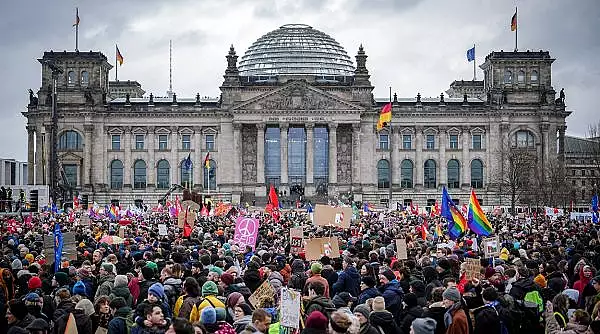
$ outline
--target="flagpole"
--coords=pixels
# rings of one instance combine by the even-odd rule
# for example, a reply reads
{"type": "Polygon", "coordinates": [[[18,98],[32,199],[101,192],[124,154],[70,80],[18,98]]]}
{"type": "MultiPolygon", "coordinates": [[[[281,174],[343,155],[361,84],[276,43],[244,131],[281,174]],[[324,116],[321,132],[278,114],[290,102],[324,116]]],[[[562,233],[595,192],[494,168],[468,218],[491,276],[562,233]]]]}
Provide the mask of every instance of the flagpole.
{"type": "Polygon", "coordinates": [[[118,61],[117,57],[118,51],[118,47],[115,43],[115,81],[118,81],[118,61]]]}
{"type": "Polygon", "coordinates": [[[518,20],[518,7],[515,7],[515,16],[517,23],[516,21],[515,30],[515,52],[519,51],[518,50],[518,25],[519,27],[518,20]]]}
{"type": "MultiPolygon", "coordinates": [[[[392,169],[393,171],[392,164],[392,159],[393,151],[392,146],[393,138],[392,119],[390,119],[389,126],[388,142],[388,146],[390,153],[390,157],[389,162],[390,160],[389,177],[389,192],[388,209],[391,208],[392,194],[392,169]]],[[[390,85],[389,90],[389,98],[390,108],[392,105],[392,88],[390,85]]],[[[391,111],[393,118],[393,107],[391,111]]]]}
{"type": "Polygon", "coordinates": [[[475,50],[476,52],[475,48],[475,44],[473,44],[474,55],[473,60],[473,81],[475,81],[477,80],[476,71],[476,63],[475,50]]]}
{"type": "Polygon", "coordinates": [[[210,170],[209,166],[205,166],[205,167],[207,171],[207,193],[210,194],[210,170]]]}
{"type": "Polygon", "coordinates": [[[78,36],[79,20],[78,11],[78,7],[76,7],[76,40],[75,51],[79,51],[78,48],[78,36]]]}

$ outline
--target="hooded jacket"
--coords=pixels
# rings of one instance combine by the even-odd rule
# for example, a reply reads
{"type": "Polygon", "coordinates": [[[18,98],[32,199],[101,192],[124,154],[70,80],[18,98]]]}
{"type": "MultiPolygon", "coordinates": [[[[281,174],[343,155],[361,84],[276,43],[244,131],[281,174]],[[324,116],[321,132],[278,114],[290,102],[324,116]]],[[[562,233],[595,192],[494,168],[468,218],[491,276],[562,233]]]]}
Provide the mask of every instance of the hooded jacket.
{"type": "Polygon", "coordinates": [[[130,307],[126,306],[118,309],[115,313],[113,319],[109,322],[108,327],[108,334],[127,333],[127,326],[126,319],[130,314],[132,310],[130,307]]]}
{"type": "Polygon", "coordinates": [[[512,284],[512,287],[509,293],[515,300],[520,300],[522,301],[527,293],[531,291],[535,290],[535,285],[532,279],[533,278],[521,278],[512,284]]]}
{"type": "Polygon", "coordinates": [[[423,317],[428,317],[433,319],[436,321],[436,325],[435,334],[444,334],[446,330],[444,322],[444,315],[446,310],[442,302],[433,302],[428,308],[424,310],[423,317]]]}
{"type": "Polygon", "coordinates": [[[241,332],[251,323],[252,319],[252,315],[244,315],[242,318],[237,320],[233,322],[233,326],[237,334],[241,332]]]}
{"type": "Polygon", "coordinates": [[[314,311],[319,311],[324,314],[331,313],[326,311],[326,309],[332,310],[336,309],[331,299],[323,296],[317,296],[309,301],[306,305],[305,310],[305,316],[307,317],[314,311]]]}
{"type": "MultiPolygon", "coordinates": [[[[78,333],[92,333],[92,322],[89,316],[85,315],[84,310],[79,309],[75,309],[71,312],[73,313],[78,333]]],[[[55,333],[65,333],[66,326],[70,315],[71,314],[67,313],[57,320],[55,327],[55,333]]]]}
{"type": "Polygon", "coordinates": [[[360,276],[355,266],[348,265],[345,270],[338,275],[337,282],[333,285],[332,289],[333,291],[332,295],[335,295],[340,292],[347,292],[354,297],[358,296],[360,293],[360,276]]]}
{"type": "Polygon", "coordinates": [[[397,325],[393,315],[387,311],[372,311],[369,316],[369,321],[372,326],[377,329],[381,329],[384,334],[395,334],[400,333],[400,329],[397,325]]]}
{"type": "Polygon", "coordinates": [[[588,326],[571,323],[571,322],[567,323],[567,326],[563,331],[560,327],[558,323],[553,315],[546,311],[545,312],[546,333],[551,334],[575,334],[592,333],[591,330],[588,330],[588,326]]]}
{"type": "MultiPolygon", "coordinates": [[[[380,287],[381,294],[385,301],[386,310],[387,310],[393,314],[395,318],[399,317],[399,314],[403,307],[403,292],[399,285],[396,281],[392,281],[380,287]]],[[[395,320],[399,322],[399,319],[395,320]]]]}
{"type": "Polygon", "coordinates": [[[177,299],[181,293],[182,289],[182,280],[178,278],[170,277],[166,278],[163,283],[165,295],[166,295],[170,306],[174,306],[174,304],[177,299]]]}
{"type": "Polygon", "coordinates": [[[373,287],[363,290],[361,293],[358,300],[357,305],[366,303],[367,300],[379,296],[381,296],[381,294],[377,288],[373,287]]]}
{"type": "Polygon", "coordinates": [[[120,286],[116,287],[113,287],[113,288],[110,295],[109,296],[110,300],[112,300],[117,297],[121,297],[124,298],[128,306],[132,307],[133,302],[133,298],[129,289],[127,286],[120,286]]]}

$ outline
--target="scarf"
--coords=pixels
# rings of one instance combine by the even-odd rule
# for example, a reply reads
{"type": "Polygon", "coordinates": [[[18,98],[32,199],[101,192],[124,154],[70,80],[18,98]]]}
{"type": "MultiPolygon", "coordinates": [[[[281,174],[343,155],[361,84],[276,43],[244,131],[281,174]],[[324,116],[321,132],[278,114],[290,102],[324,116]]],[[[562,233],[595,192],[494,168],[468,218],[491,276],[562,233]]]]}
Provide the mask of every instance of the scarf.
{"type": "Polygon", "coordinates": [[[453,313],[460,309],[461,305],[460,302],[458,303],[456,303],[448,309],[444,315],[444,323],[446,328],[448,328],[452,323],[452,317],[453,313]]]}

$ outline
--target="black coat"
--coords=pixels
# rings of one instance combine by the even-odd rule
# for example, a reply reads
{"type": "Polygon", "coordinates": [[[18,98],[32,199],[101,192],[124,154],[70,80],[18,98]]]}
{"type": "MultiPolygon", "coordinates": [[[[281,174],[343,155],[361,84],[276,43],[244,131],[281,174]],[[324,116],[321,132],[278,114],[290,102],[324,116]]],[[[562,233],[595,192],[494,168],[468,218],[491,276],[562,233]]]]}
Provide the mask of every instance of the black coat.
{"type": "Polygon", "coordinates": [[[475,322],[474,329],[474,334],[500,333],[501,328],[500,323],[500,318],[499,314],[496,309],[490,306],[485,305],[473,311],[474,313],[475,322]]]}
{"type": "Polygon", "coordinates": [[[369,320],[370,324],[377,329],[380,328],[383,330],[384,334],[395,334],[400,333],[400,329],[399,329],[393,316],[390,312],[386,311],[374,311],[370,313],[369,320]]]}
{"type": "Polygon", "coordinates": [[[444,315],[446,311],[445,307],[443,307],[441,301],[430,306],[424,310],[423,317],[428,317],[433,319],[436,321],[436,325],[435,334],[444,334],[446,331],[444,320],[444,315]]]}
{"type": "Polygon", "coordinates": [[[420,306],[414,306],[402,313],[402,315],[400,319],[399,320],[401,321],[400,326],[401,333],[407,334],[410,333],[410,328],[412,323],[414,319],[419,318],[423,316],[423,308],[420,306]]]}
{"type": "MultiPolygon", "coordinates": [[[[83,310],[75,309],[72,313],[73,313],[78,333],[92,333],[92,322],[89,316],[86,316],[83,310]]],[[[63,316],[56,321],[54,328],[54,334],[60,334],[65,333],[66,326],[71,313],[68,313],[63,316]]]]}

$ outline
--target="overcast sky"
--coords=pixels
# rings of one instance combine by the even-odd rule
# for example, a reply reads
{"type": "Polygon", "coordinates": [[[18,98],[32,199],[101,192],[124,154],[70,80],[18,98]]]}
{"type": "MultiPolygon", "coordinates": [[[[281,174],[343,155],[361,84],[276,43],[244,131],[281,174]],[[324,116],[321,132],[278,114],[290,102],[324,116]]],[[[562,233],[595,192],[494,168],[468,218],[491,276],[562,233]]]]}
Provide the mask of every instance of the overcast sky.
{"type": "MultiPolygon", "coordinates": [[[[103,51],[113,65],[115,56],[114,46],[117,42],[125,60],[119,71],[120,80],[138,80],[148,94],[164,95],[168,88],[169,69],[168,64],[169,40],[173,39],[174,91],[180,96],[217,96],[226,65],[225,56],[232,43],[239,56],[260,36],[287,23],[305,23],[330,35],[342,45],[353,59],[361,42],[368,56],[367,64],[377,97],[387,97],[390,85],[401,97],[414,97],[419,91],[424,96],[439,96],[454,79],[472,79],[472,65],[466,61],[465,51],[475,43],[477,65],[492,51],[514,49],[514,33],[510,33],[510,21],[515,9],[515,1],[435,0],[249,0],[190,0],[66,1],[28,0],[6,2],[0,12],[0,45],[2,57],[0,89],[3,120],[0,124],[0,157],[27,160],[26,120],[21,114],[28,102],[27,88],[39,89],[41,83],[40,64],[35,60],[48,50],[74,50],[75,36],[74,23],[75,7],[80,7],[80,50],[103,51]]],[[[556,60],[553,66],[553,85],[556,92],[565,87],[567,108],[574,112],[567,120],[569,134],[582,136],[586,134],[588,123],[600,120],[596,101],[600,87],[600,3],[596,0],[563,1],[559,0],[529,0],[519,2],[519,50],[548,50],[556,60]]],[[[478,68],[478,78],[484,74],[478,68]]],[[[109,77],[114,80],[114,69],[109,77]]]]}

